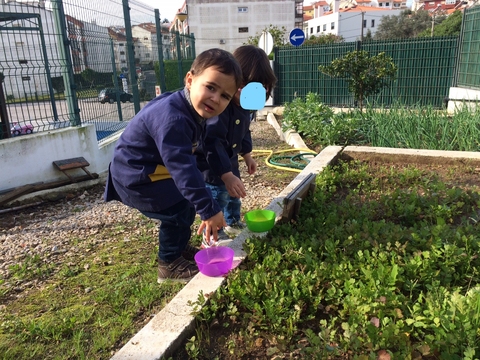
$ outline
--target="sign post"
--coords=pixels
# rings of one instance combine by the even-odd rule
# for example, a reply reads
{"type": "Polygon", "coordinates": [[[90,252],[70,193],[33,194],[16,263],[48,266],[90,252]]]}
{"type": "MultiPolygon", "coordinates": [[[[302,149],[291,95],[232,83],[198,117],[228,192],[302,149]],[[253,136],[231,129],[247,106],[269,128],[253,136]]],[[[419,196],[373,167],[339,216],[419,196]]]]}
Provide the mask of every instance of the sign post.
{"type": "Polygon", "coordinates": [[[293,46],[298,46],[302,45],[305,40],[305,35],[303,30],[299,28],[295,28],[290,32],[289,36],[289,40],[290,42],[293,46]]]}

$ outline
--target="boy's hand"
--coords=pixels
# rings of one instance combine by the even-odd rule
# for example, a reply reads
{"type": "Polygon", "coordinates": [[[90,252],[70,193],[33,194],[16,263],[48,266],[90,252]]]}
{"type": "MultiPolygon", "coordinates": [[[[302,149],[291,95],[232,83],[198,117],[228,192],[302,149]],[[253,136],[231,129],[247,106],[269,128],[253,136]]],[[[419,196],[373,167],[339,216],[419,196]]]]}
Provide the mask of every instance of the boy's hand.
{"type": "Polygon", "coordinates": [[[246,191],[243,182],[236,176],[231,172],[229,172],[222,175],[221,178],[225,185],[228,192],[230,196],[238,198],[242,198],[246,196],[246,191]]]}
{"type": "Polygon", "coordinates": [[[257,165],[253,158],[252,159],[251,153],[248,153],[243,155],[243,158],[247,167],[247,173],[251,175],[255,173],[257,168],[257,165]]]}
{"type": "Polygon", "coordinates": [[[214,238],[215,241],[218,241],[218,230],[226,226],[226,223],[222,212],[220,210],[220,212],[210,218],[206,220],[202,220],[202,221],[198,230],[197,229],[197,234],[200,235],[202,234],[204,229],[206,234],[212,234],[214,238]]]}

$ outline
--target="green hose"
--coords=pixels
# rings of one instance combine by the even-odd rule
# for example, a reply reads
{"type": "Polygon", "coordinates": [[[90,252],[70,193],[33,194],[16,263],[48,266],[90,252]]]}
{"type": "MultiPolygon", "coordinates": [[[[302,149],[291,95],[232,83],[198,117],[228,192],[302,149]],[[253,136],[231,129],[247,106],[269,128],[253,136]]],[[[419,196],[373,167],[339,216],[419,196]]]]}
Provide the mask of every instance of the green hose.
{"type": "Polygon", "coordinates": [[[303,156],[308,155],[317,155],[315,152],[309,149],[288,149],[274,152],[271,150],[253,150],[253,152],[258,153],[267,153],[269,154],[265,161],[267,166],[276,168],[282,170],[297,172],[301,172],[308,164],[311,161],[303,156]],[[293,152],[296,151],[302,151],[301,153],[293,155],[274,155],[277,154],[289,152],[293,152]],[[287,160],[287,162],[278,162],[281,160],[287,160]]]}

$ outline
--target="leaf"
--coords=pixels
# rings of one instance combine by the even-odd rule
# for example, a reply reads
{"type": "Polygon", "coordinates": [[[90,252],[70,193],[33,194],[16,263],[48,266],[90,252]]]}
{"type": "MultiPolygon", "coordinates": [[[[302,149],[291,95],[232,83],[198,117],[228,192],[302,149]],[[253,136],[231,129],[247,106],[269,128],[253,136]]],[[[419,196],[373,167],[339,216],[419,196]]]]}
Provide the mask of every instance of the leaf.
{"type": "Polygon", "coordinates": [[[391,360],[391,357],[389,353],[385,350],[380,350],[378,353],[378,355],[377,360],[391,360]]]}
{"type": "Polygon", "coordinates": [[[271,347],[266,350],[266,352],[267,356],[271,356],[279,352],[279,349],[276,347],[271,347]]]}

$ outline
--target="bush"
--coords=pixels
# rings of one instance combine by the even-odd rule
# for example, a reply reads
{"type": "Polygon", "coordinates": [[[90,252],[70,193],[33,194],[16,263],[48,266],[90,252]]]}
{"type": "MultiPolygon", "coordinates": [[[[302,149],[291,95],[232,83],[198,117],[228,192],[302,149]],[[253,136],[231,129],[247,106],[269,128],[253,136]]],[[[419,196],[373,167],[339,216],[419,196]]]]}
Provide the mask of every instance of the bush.
{"type": "Polygon", "coordinates": [[[296,131],[304,138],[306,142],[314,145],[313,147],[319,146],[323,147],[331,145],[343,145],[361,142],[362,140],[360,129],[363,122],[363,117],[359,112],[343,113],[335,114],[333,110],[328,106],[322,103],[318,94],[314,93],[308,93],[304,102],[302,98],[296,98],[290,103],[285,104],[282,127],[284,131],[288,129],[292,129],[296,131]]]}

